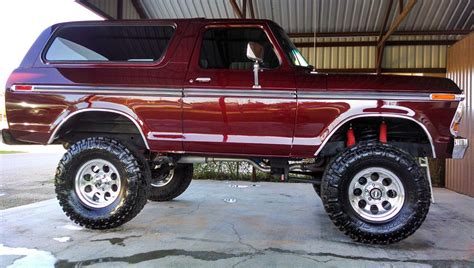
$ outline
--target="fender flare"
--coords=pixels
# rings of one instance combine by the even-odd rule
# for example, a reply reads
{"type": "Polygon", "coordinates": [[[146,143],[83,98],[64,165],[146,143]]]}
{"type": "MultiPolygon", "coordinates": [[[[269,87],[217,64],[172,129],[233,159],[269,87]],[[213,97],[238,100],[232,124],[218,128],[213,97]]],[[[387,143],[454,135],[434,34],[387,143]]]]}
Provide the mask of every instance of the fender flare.
{"type": "Polygon", "coordinates": [[[85,108],[87,109],[83,109],[77,110],[69,114],[63,119],[61,121],[54,129],[47,143],[48,144],[49,144],[53,143],[55,139],[56,141],[56,136],[59,131],[64,124],[70,119],[79,114],[89,112],[108,112],[118,114],[124,116],[134,123],[134,124],[138,130],[142,138],[147,149],[150,150],[150,148],[147,140],[145,134],[144,136],[143,130],[137,120],[128,114],[124,112],[116,110],[100,108],[85,108]]]}
{"type": "Polygon", "coordinates": [[[428,130],[422,123],[415,119],[411,117],[402,115],[388,114],[365,114],[361,115],[358,115],[346,118],[336,126],[324,140],[321,144],[317,150],[314,155],[317,156],[322,150],[326,144],[331,138],[339,128],[346,124],[348,122],[352,120],[360,118],[373,117],[386,117],[403,119],[408,120],[414,122],[420,126],[422,128],[426,135],[430,143],[432,152],[432,157],[436,159],[436,152],[432,136],[430,132],[428,130]]]}

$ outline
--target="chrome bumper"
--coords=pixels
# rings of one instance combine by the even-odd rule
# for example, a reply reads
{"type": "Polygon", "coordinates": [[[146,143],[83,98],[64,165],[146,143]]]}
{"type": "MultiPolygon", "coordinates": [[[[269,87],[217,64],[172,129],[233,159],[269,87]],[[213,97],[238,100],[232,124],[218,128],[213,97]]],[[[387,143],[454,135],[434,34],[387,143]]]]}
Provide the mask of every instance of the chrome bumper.
{"type": "Polygon", "coordinates": [[[469,145],[469,143],[468,139],[464,138],[454,138],[454,143],[452,157],[454,159],[462,159],[469,145]]]}

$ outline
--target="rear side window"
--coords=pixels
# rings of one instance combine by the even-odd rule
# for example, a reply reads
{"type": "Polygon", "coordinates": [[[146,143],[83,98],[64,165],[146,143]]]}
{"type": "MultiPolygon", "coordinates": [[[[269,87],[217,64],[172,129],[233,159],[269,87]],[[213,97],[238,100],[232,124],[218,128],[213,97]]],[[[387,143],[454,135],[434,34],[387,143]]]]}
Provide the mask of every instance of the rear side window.
{"type": "Polygon", "coordinates": [[[258,28],[215,28],[206,30],[203,36],[202,44],[200,54],[200,67],[206,69],[253,69],[253,62],[247,58],[246,53],[247,44],[251,41],[256,42],[264,47],[264,56],[262,66],[264,68],[277,68],[280,64],[279,60],[275,53],[272,45],[263,30],[258,28]]]}
{"type": "Polygon", "coordinates": [[[45,56],[46,60],[54,62],[151,62],[159,60],[163,55],[174,32],[174,27],[170,26],[102,26],[93,25],[89,26],[74,26],[62,28],[56,33],[54,38],[47,50],[45,56]]]}

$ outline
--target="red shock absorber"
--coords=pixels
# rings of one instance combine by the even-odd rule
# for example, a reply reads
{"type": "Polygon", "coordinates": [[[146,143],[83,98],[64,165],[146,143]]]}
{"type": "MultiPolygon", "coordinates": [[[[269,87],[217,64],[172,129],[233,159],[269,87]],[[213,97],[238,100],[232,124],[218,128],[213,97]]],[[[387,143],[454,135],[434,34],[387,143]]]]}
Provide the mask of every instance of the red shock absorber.
{"type": "Polygon", "coordinates": [[[346,136],[347,134],[347,141],[346,146],[349,147],[350,147],[354,146],[356,142],[353,128],[352,127],[351,125],[350,128],[348,130],[346,136]]]}
{"type": "Polygon", "coordinates": [[[382,143],[387,143],[387,123],[386,125],[385,121],[382,121],[380,125],[379,141],[382,143]]]}

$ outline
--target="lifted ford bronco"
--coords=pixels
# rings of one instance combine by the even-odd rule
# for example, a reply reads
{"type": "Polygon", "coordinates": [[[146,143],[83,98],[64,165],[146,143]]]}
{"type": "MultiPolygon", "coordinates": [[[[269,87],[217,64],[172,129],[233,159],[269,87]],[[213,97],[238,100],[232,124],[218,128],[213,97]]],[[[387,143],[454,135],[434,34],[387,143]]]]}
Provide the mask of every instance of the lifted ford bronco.
{"type": "Polygon", "coordinates": [[[178,20],[76,22],[53,25],[42,33],[7,82],[5,95],[9,128],[1,131],[4,142],[10,144],[63,144],[67,151],[58,166],[55,179],[57,198],[67,216],[75,222],[88,228],[105,229],[119,226],[135,217],[149,200],[166,201],[175,198],[184,192],[192,180],[193,163],[212,161],[246,161],[261,171],[270,173],[283,181],[294,179],[312,183],[330,218],[338,228],[353,239],[366,243],[392,243],[408,237],[422,224],[430,205],[429,182],[416,161],[416,157],[462,158],[469,142],[457,135],[462,113],[462,92],[450,79],[380,75],[340,75],[315,72],[279,26],[268,20],[223,20],[185,19],[178,20]]]}

